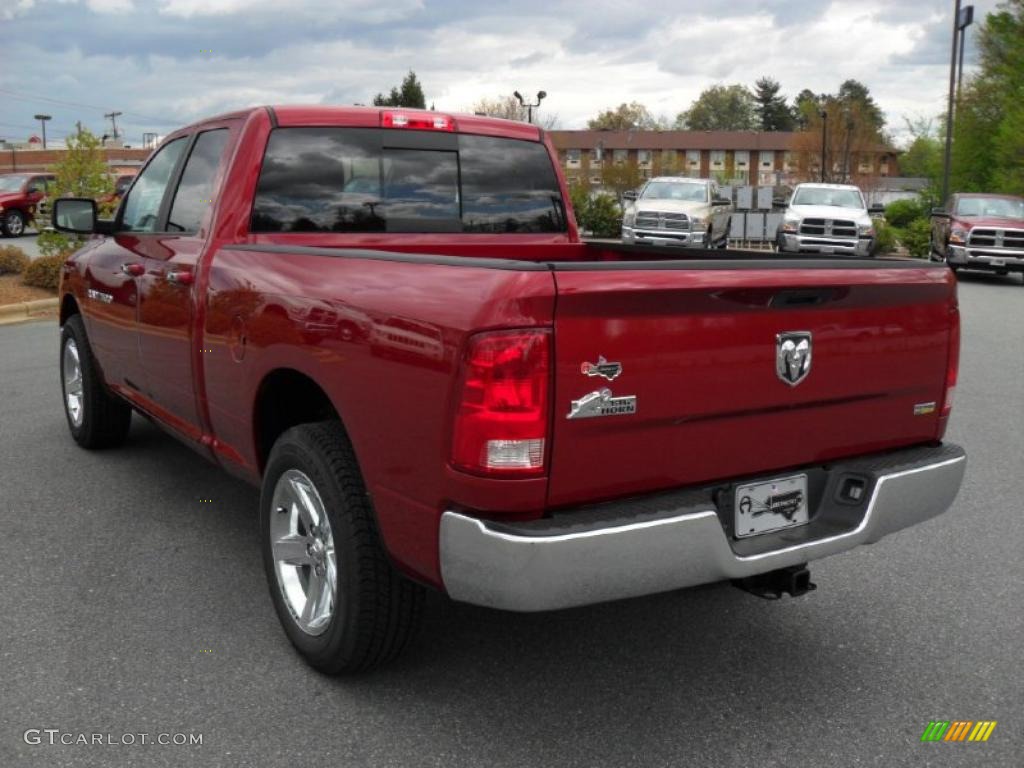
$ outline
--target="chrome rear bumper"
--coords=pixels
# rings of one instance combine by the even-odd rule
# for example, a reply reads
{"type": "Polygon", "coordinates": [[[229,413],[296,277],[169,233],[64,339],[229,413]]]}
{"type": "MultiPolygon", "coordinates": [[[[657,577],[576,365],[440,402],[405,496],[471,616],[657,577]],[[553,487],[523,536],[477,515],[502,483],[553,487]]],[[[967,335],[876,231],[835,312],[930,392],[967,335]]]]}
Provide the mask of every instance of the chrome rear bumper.
{"type": "MultiPolygon", "coordinates": [[[[860,521],[851,529],[751,554],[737,554],[711,500],[675,510],[659,510],[653,515],[644,499],[634,502],[641,512],[577,525],[569,513],[556,526],[547,521],[511,525],[484,521],[451,510],[443,513],[440,534],[441,571],[446,591],[455,600],[513,611],[541,611],[632,597],[729,579],[742,578],[842,552],[941,514],[952,504],[960,487],[966,466],[966,455],[960,447],[949,444],[832,464],[829,472],[862,472],[874,480],[860,521]]],[[[628,502],[616,506],[628,511],[628,502]]]]}

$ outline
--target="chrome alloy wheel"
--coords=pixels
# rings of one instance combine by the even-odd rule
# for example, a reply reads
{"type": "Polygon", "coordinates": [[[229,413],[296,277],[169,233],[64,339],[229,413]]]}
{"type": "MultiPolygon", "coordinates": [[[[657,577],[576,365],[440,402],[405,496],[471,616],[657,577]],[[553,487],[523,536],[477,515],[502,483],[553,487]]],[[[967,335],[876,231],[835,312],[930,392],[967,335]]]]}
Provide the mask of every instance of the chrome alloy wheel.
{"type": "Polygon", "coordinates": [[[316,636],[327,630],[336,609],[337,569],[334,541],[330,523],[320,496],[309,477],[297,469],[289,469],[282,474],[275,486],[271,507],[270,533],[272,554],[279,591],[295,622],[304,633],[316,636]]]}
{"type": "Polygon", "coordinates": [[[84,410],[83,377],[78,348],[75,339],[70,337],[66,339],[63,351],[62,367],[63,371],[63,387],[67,412],[74,427],[81,427],[84,416],[84,410]]]}
{"type": "Polygon", "coordinates": [[[6,216],[6,227],[10,236],[21,236],[24,232],[25,226],[24,221],[20,215],[15,211],[11,211],[6,216]]]}

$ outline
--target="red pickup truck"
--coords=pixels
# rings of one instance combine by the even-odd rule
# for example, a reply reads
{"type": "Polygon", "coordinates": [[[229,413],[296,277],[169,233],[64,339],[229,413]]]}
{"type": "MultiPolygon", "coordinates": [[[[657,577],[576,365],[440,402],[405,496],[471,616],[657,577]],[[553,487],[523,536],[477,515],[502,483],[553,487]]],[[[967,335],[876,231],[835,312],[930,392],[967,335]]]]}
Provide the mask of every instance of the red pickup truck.
{"type": "Polygon", "coordinates": [[[0,231],[6,237],[17,237],[23,235],[27,226],[33,222],[37,211],[37,207],[44,198],[47,184],[55,180],[55,176],[51,174],[16,173],[0,175],[0,231]]]}
{"type": "Polygon", "coordinates": [[[933,209],[931,223],[931,258],[948,264],[955,273],[960,269],[989,271],[1005,275],[1011,271],[1020,272],[1024,279],[1024,197],[978,193],[960,193],[952,195],[946,209],[933,209]]]}
{"type": "Polygon", "coordinates": [[[942,440],[952,404],[958,361],[959,327],[955,280],[947,267],[922,261],[677,250],[581,242],[551,144],[535,126],[490,118],[398,109],[291,106],[231,113],[176,131],[154,152],[110,221],[98,220],[91,199],[59,199],[53,216],[57,229],[95,236],[65,263],[61,286],[61,371],[67,420],[74,440],[90,449],[124,442],[132,411],[140,412],[230,472],[259,485],[262,552],[274,606],[290,640],[314,667],[330,672],[360,670],[394,657],[416,626],[424,584],[468,603],[518,611],[549,610],[729,579],[760,595],[810,590],[806,562],[864,544],[943,512],[953,501],[965,472],[965,453],[942,440]]]}

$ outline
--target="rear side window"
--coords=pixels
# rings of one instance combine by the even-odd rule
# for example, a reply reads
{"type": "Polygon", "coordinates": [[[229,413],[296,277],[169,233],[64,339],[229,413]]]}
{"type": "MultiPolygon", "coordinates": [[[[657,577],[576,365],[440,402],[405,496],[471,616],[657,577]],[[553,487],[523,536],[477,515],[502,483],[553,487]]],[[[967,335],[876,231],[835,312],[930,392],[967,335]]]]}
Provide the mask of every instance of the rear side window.
{"type": "Polygon", "coordinates": [[[252,221],[253,232],[558,232],[566,230],[563,202],[546,147],[536,142],[465,135],[441,137],[433,146],[427,133],[376,129],[326,128],[278,128],[270,136],[255,197],[252,221]],[[422,138],[397,148],[388,144],[422,138]]]}

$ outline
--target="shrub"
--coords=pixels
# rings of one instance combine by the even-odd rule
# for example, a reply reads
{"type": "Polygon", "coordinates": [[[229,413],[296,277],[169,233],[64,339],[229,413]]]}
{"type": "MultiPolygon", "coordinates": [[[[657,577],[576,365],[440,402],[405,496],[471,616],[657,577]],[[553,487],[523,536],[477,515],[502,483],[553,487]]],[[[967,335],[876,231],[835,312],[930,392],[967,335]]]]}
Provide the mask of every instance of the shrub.
{"type": "Polygon", "coordinates": [[[11,246],[2,246],[0,249],[0,274],[21,274],[30,261],[27,255],[19,248],[11,246]]]}
{"type": "Polygon", "coordinates": [[[65,260],[65,256],[60,254],[40,257],[31,262],[22,273],[22,280],[23,284],[56,292],[59,286],[61,268],[65,260]]]}
{"type": "Polygon", "coordinates": [[[925,258],[929,257],[931,226],[929,219],[920,218],[912,221],[901,233],[900,239],[902,243],[908,250],[911,256],[918,258],[925,258]]]}
{"type": "Polygon", "coordinates": [[[876,232],[876,239],[873,247],[876,254],[884,254],[892,252],[896,246],[896,234],[893,227],[883,221],[877,220],[873,222],[876,232]]]}
{"type": "Polygon", "coordinates": [[[621,229],[622,211],[613,195],[606,193],[601,193],[592,197],[587,204],[581,223],[584,228],[592,232],[595,237],[608,238],[613,238],[621,236],[621,229]]]}
{"type": "Polygon", "coordinates": [[[576,182],[569,186],[570,201],[573,209],[577,224],[580,228],[584,228],[584,222],[589,204],[589,186],[576,182]]]}
{"type": "Polygon", "coordinates": [[[890,225],[897,228],[904,228],[910,225],[913,220],[926,216],[926,213],[921,202],[917,200],[897,200],[885,207],[885,214],[886,222],[890,225]]]}

